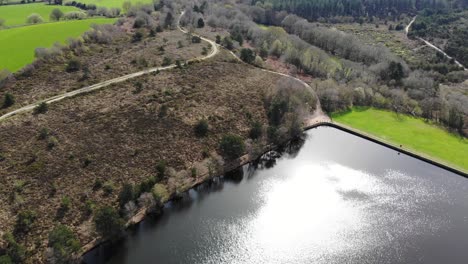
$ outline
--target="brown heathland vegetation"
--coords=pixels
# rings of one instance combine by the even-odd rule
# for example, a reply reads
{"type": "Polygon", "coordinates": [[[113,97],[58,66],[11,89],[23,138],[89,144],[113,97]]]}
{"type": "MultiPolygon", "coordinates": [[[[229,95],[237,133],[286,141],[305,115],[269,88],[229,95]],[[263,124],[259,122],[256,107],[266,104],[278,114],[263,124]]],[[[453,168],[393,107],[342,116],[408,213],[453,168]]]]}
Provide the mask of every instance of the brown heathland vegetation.
{"type": "Polygon", "coordinates": [[[173,172],[160,181],[173,194],[181,185],[188,186],[200,180],[202,167],[196,176],[188,172],[209,155],[217,151],[221,137],[228,133],[239,135],[246,139],[253,122],[257,121],[264,125],[268,123],[267,112],[264,105],[265,97],[282,77],[236,61],[226,51],[208,61],[191,64],[182,68],[145,76],[114,85],[102,90],[69,99],[50,105],[47,113],[34,115],[29,113],[13,117],[0,123],[0,149],[3,159],[0,163],[0,230],[13,231],[17,213],[27,209],[37,211],[37,218],[30,232],[18,241],[26,246],[29,252],[28,262],[44,261],[44,254],[47,244],[47,235],[55,225],[62,223],[71,227],[84,245],[96,237],[90,216],[85,209],[87,201],[93,201],[97,204],[117,206],[117,197],[123,183],[139,183],[158,173],[155,165],[164,160],[173,172]],[[194,126],[201,118],[208,121],[209,131],[206,137],[195,137],[194,126]],[[114,190],[107,194],[102,190],[93,189],[97,180],[113,186],[114,190]],[[69,197],[71,204],[66,213],[60,210],[64,197],[69,197]],[[19,182],[23,186],[19,193],[16,187],[19,182]]]}

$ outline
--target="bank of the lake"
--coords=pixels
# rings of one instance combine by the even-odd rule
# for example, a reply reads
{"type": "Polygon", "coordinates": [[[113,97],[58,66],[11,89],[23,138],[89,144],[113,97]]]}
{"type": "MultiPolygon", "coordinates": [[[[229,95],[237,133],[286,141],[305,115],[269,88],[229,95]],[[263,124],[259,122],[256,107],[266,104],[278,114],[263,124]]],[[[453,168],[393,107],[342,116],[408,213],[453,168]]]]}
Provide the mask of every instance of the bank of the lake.
{"type": "Polygon", "coordinates": [[[366,262],[381,263],[438,263],[445,261],[452,263],[463,263],[468,256],[463,247],[468,241],[466,236],[467,180],[446,170],[345,132],[327,126],[307,131],[305,139],[289,145],[282,150],[269,153],[258,162],[249,164],[238,170],[200,185],[183,194],[180,200],[166,203],[163,214],[153,218],[148,218],[131,231],[123,243],[112,248],[98,248],[85,255],[85,263],[150,263],[156,261],[163,263],[358,263],[366,262]]]}
{"type": "Polygon", "coordinates": [[[466,172],[468,171],[468,140],[464,138],[451,133],[436,125],[428,123],[421,119],[388,111],[371,108],[353,108],[352,110],[344,113],[332,114],[333,121],[339,124],[342,124],[369,134],[397,146],[402,145],[403,149],[418,153],[425,157],[439,162],[466,172]]]}

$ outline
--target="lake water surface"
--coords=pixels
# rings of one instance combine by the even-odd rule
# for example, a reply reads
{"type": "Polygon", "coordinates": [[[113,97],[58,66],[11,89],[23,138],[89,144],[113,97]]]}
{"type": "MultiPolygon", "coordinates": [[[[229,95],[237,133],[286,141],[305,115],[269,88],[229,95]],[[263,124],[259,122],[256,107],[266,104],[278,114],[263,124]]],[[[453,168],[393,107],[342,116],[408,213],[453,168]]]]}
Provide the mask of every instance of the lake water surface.
{"type": "Polygon", "coordinates": [[[256,165],[252,164],[237,171],[191,190],[183,200],[167,204],[163,214],[156,219],[145,220],[120,246],[112,249],[112,256],[108,259],[108,252],[101,249],[95,250],[84,257],[90,263],[201,263],[399,263],[468,263],[468,179],[371,142],[330,127],[320,127],[306,132],[303,141],[295,142],[282,153],[269,153],[256,165]]]}

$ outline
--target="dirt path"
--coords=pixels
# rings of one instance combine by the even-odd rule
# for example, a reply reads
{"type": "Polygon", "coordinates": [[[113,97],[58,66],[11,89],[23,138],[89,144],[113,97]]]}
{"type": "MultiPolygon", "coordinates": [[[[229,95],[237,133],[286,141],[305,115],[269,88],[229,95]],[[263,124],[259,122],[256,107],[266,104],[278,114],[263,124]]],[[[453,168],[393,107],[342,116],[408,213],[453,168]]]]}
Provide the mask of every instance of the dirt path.
{"type": "MultiPolygon", "coordinates": [[[[415,37],[418,39],[423,42],[428,46],[443,54],[444,56],[450,60],[454,59],[455,64],[462,68],[466,71],[468,69],[458,61],[454,58],[445,53],[445,52],[436,46],[426,40],[419,37],[415,37]]],[[[409,30],[411,26],[415,21],[417,17],[418,16],[415,16],[406,27],[405,30],[406,36],[408,37],[409,30]]]]}
{"type": "MultiPolygon", "coordinates": [[[[102,82],[89,86],[65,93],[54,96],[17,109],[0,116],[0,121],[4,120],[15,115],[31,111],[38,105],[42,103],[50,104],[71,97],[81,94],[90,92],[104,88],[112,84],[118,83],[144,75],[155,72],[159,71],[163,71],[175,68],[177,64],[173,64],[168,66],[162,67],[158,67],[150,68],[145,70],[130,74],[122,76],[102,82]]],[[[217,44],[213,41],[200,36],[199,37],[203,40],[211,44],[212,49],[208,55],[201,57],[197,57],[188,61],[197,60],[206,60],[216,55],[219,51],[217,44]]],[[[188,31],[180,27],[179,23],[180,19],[184,14],[183,11],[180,16],[177,24],[177,28],[184,33],[188,31]]]]}
{"type": "MultiPolygon", "coordinates": [[[[51,97],[17,109],[0,116],[0,121],[4,120],[15,115],[31,111],[38,105],[42,103],[50,104],[68,98],[81,94],[90,92],[101,89],[113,84],[121,82],[154,72],[167,70],[175,68],[176,64],[163,67],[156,67],[130,74],[122,76],[109,80],[62,94],[51,97]]],[[[204,41],[209,43],[212,48],[209,54],[205,56],[192,59],[188,61],[201,60],[206,60],[211,58],[218,54],[221,46],[214,41],[199,35],[193,34],[199,37],[204,41]]],[[[320,120],[325,120],[330,121],[330,118],[322,111],[319,100],[317,99],[316,110],[312,116],[306,120],[306,124],[320,120]]],[[[293,76],[268,70],[264,69],[261,69],[262,71],[294,79],[309,89],[313,89],[307,83],[293,76]]],[[[177,26],[178,30],[184,33],[189,33],[186,29],[180,26],[180,19],[185,13],[185,11],[181,13],[178,19],[177,26]]],[[[230,54],[239,61],[244,63],[233,51],[229,51],[230,54]]]]}

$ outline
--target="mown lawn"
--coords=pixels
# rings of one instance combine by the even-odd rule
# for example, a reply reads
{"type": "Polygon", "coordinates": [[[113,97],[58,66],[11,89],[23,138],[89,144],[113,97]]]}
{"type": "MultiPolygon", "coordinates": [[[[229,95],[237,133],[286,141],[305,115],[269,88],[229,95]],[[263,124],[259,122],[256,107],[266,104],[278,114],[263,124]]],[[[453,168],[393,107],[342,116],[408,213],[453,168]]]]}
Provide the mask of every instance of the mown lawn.
{"type": "Polygon", "coordinates": [[[152,0],[80,0],[79,2],[87,4],[94,4],[99,7],[111,7],[122,8],[123,3],[127,1],[131,2],[132,4],[145,3],[143,4],[151,3],[154,1],[152,0]]]}
{"type": "Polygon", "coordinates": [[[71,37],[77,37],[89,29],[92,24],[100,24],[113,23],[116,19],[97,18],[99,19],[90,19],[74,21],[68,21],[35,25],[21,27],[8,29],[0,30],[0,69],[7,69],[12,72],[14,72],[20,69],[34,60],[34,52],[37,47],[50,47],[56,42],[65,43],[66,40],[71,37]]]}
{"type": "Polygon", "coordinates": [[[57,8],[61,9],[64,13],[72,11],[79,11],[80,9],[70,6],[47,5],[44,3],[35,3],[31,4],[26,4],[12,5],[0,6],[0,19],[6,20],[4,26],[9,27],[13,26],[17,26],[26,24],[27,17],[33,13],[39,14],[44,20],[44,22],[48,22],[50,14],[53,9],[57,8]]]}
{"type": "Polygon", "coordinates": [[[424,120],[404,115],[397,115],[393,112],[368,108],[355,108],[349,112],[332,115],[334,121],[362,131],[397,145],[403,145],[403,149],[409,149],[458,168],[468,171],[468,139],[460,137],[445,130],[437,126],[425,122],[424,120]]]}

